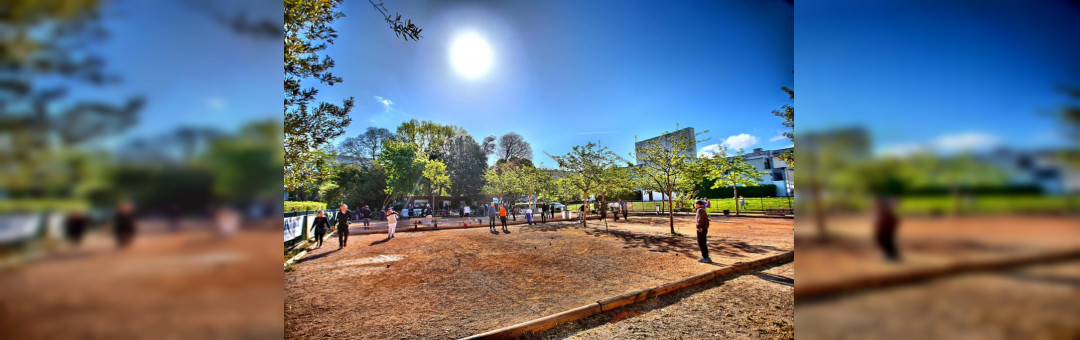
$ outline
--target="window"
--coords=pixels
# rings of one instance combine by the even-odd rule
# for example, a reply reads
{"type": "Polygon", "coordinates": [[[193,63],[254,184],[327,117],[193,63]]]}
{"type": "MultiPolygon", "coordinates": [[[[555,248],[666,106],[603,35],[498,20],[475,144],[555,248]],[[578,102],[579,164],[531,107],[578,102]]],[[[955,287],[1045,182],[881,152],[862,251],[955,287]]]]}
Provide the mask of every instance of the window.
{"type": "Polygon", "coordinates": [[[772,158],[770,157],[764,159],[764,169],[767,170],[772,169],[772,158]]]}

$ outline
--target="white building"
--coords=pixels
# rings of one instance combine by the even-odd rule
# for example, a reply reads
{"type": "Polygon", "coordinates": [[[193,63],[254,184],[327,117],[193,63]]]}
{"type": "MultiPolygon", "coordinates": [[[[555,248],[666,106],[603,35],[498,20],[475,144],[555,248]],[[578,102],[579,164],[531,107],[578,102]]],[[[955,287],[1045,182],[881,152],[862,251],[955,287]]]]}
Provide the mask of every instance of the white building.
{"type": "MultiPolygon", "coordinates": [[[[667,141],[682,134],[682,138],[687,138],[690,142],[689,150],[685,151],[683,154],[690,157],[696,157],[696,136],[693,127],[688,127],[683,129],[635,143],[635,152],[639,152],[640,148],[647,142],[653,142],[659,140],[660,144],[666,146],[667,141]]],[[[668,199],[665,194],[655,191],[641,190],[643,201],[660,201],[668,199]]],[[[637,156],[637,163],[638,166],[642,165],[641,157],[637,156]]],[[[678,197],[677,192],[674,196],[678,197]]]]}
{"type": "Polygon", "coordinates": [[[794,186],[794,169],[790,167],[787,163],[777,158],[789,150],[794,152],[794,148],[789,148],[774,150],[765,150],[756,147],[753,151],[742,155],[744,161],[749,164],[753,165],[757,170],[767,172],[757,183],[762,185],[771,184],[775,184],[777,191],[775,195],[777,197],[793,196],[795,191],[794,186]]]}
{"type": "Polygon", "coordinates": [[[999,167],[1009,174],[1008,184],[1021,185],[1036,185],[1046,194],[1056,195],[1080,193],[1080,169],[1069,166],[1063,158],[1063,152],[1053,151],[1017,151],[1001,148],[979,158],[999,167]]]}

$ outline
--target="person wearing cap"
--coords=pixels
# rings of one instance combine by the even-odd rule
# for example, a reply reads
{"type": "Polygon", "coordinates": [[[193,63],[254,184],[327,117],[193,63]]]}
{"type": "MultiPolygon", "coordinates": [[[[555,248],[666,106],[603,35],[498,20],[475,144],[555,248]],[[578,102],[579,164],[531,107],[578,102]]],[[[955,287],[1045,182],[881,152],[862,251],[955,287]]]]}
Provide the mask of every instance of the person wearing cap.
{"type": "Polygon", "coordinates": [[[698,261],[704,263],[711,263],[712,261],[709,257],[707,245],[707,236],[709,225],[709,218],[705,208],[703,202],[699,201],[696,204],[696,226],[698,243],[702,256],[698,261]]]}

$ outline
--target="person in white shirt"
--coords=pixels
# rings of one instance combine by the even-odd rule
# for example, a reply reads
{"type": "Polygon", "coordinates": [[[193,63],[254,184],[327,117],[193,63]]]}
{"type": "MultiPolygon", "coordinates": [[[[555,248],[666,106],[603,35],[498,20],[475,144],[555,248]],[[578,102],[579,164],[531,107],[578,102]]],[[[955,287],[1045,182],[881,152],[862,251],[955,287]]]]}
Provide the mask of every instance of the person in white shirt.
{"type": "Polygon", "coordinates": [[[387,239],[393,238],[395,231],[398,218],[398,214],[394,210],[390,209],[387,213],[387,217],[386,217],[388,225],[387,224],[388,230],[388,235],[387,239]]]}
{"type": "Polygon", "coordinates": [[[464,208],[464,213],[465,217],[471,217],[471,207],[468,205],[467,204],[464,208]]]}
{"type": "Polygon", "coordinates": [[[526,215],[527,223],[528,225],[532,225],[532,209],[528,208],[527,207],[524,211],[525,215],[526,215]]]}

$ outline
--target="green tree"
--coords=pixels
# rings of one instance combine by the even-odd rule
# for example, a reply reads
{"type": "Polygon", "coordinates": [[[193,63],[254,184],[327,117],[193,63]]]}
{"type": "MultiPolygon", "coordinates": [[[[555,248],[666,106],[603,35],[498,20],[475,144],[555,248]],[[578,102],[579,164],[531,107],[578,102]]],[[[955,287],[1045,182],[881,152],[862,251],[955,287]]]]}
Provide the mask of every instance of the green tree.
{"type": "Polygon", "coordinates": [[[301,82],[307,78],[327,86],[332,86],[344,80],[337,76],[330,72],[335,65],[334,60],[323,52],[339,36],[331,24],[345,15],[337,9],[343,0],[314,1],[310,0],[286,0],[284,12],[284,87],[285,91],[284,110],[284,156],[286,165],[285,170],[286,187],[293,188],[302,183],[315,182],[325,178],[328,174],[315,171],[307,164],[317,160],[312,152],[331,140],[341,135],[352,120],[348,115],[354,104],[353,97],[346,98],[340,106],[326,102],[314,103],[319,90],[314,87],[303,88],[301,82]]]}
{"type": "MultiPolygon", "coordinates": [[[[697,133],[693,137],[682,134],[668,135],[670,132],[663,133],[669,137],[650,140],[640,144],[636,153],[638,165],[634,171],[637,179],[637,183],[642,189],[660,192],[665,195],[668,203],[669,225],[671,234],[676,234],[674,227],[674,194],[679,193],[686,194],[692,192],[703,177],[701,163],[694,154],[693,146],[697,137],[708,132],[707,130],[697,133]]],[[[680,130],[676,125],[676,131],[680,130]]]]}
{"type": "MultiPolygon", "coordinates": [[[[594,143],[590,142],[583,146],[577,145],[572,147],[571,151],[562,156],[551,156],[558,164],[564,175],[563,179],[565,183],[577,189],[577,193],[581,195],[583,202],[588,202],[590,194],[595,194],[597,189],[604,181],[604,172],[617,165],[618,156],[605,147],[601,147],[594,143]]],[[[582,214],[582,226],[587,227],[585,214],[582,214]]]]}
{"type": "MultiPolygon", "coordinates": [[[[790,129],[782,134],[794,143],[794,109],[792,105],[786,104],[780,107],[780,109],[771,111],[774,115],[783,119],[783,126],[790,129]]],[[[793,150],[789,150],[780,156],[778,158],[788,164],[790,168],[795,168],[795,154],[793,150]]],[[[781,90],[787,94],[792,101],[794,98],[794,94],[793,90],[786,87],[782,87],[781,90]]]]}
{"type": "Polygon", "coordinates": [[[738,186],[757,186],[757,183],[767,172],[757,170],[754,166],[745,162],[742,156],[727,157],[725,150],[722,149],[705,160],[705,165],[708,170],[706,177],[714,181],[713,188],[717,188],[723,186],[731,186],[733,191],[733,199],[735,203],[736,215],[740,215],[740,206],[738,203],[738,186]]]}
{"type": "Polygon", "coordinates": [[[468,134],[459,134],[444,145],[442,153],[445,156],[441,159],[446,165],[450,177],[451,183],[448,191],[451,196],[470,199],[478,199],[483,183],[483,173],[487,166],[486,161],[487,157],[478,143],[468,134]]]}
{"type": "Polygon", "coordinates": [[[508,164],[500,166],[493,166],[484,171],[484,181],[483,192],[489,195],[495,196],[501,202],[505,202],[508,196],[512,194],[515,189],[516,184],[516,180],[513,173],[513,164],[508,164]]]}
{"type": "Polygon", "coordinates": [[[384,210],[391,201],[404,195],[411,194],[415,189],[421,177],[427,161],[418,153],[416,144],[398,141],[393,141],[385,144],[377,159],[377,164],[384,169],[386,176],[386,186],[383,192],[387,195],[381,206],[384,210]]]}
{"type": "Polygon", "coordinates": [[[438,124],[430,121],[419,121],[413,119],[402,123],[397,129],[397,139],[411,143],[416,144],[418,153],[432,159],[442,158],[441,152],[444,145],[450,141],[454,136],[460,133],[465,133],[463,129],[455,126],[438,124]]]}
{"type": "Polygon", "coordinates": [[[135,97],[118,102],[92,97],[85,99],[68,97],[68,86],[104,87],[116,83],[119,78],[107,70],[105,60],[95,52],[108,33],[102,21],[104,5],[102,1],[10,0],[0,4],[0,165],[0,190],[15,199],[32,196],[71,198],[71,192],[59,188],[72,188],[79,179],[78,171],[69,171],[72,162],[81,162],[79,152],[71,150],[93,140],[118,134],[133,126],[144,99],[135,97]]]}
{"type": "MultiPolygon", "coordinates": [[[[607,206],[606,196],[611,195],[615,196],[621,194],[629,192],[633,189],[634,180],[630,174],[629,166],[625,167],[613,166],[603,171],[598,185],[596,191],[598,193],[599,201],[601,206],[602,216],[606,216],[607,206]]],[[[605,218],[605,228],[607,227],[605,218]]]]}
{"type": "MultiPolygon", "coordinates": [[[[351,119],[348,115],[354,105],[354,97],[345,98],[341,105],[324,102],[314,103],[319,90],[314,87],[303,88],[301,84],[305,79],[327,86],[333,86],[343,81],[341,77],[336,76],[330,71],[335,65],[334,60],[324,52],[338,37],[338,33],[332,26],[335,21],[346,16],[337,9],[344,0],[284,0],[284,87],[285,91],[284,110],[284,134],[285,184],[287,188],[294,188],[304,183],[314,183],[326,178],[329,174],[310,170],[319,168],[307,165],[318,160],[319,156],[312,153],[318,148],[343,134],[351,119]]],[[[402,21],[401,15],[391,16],[382,2],[369,1],[384,18],[396,35],[407,40],[419,40],[421,29],[409,20],[402,21]]]]}
{"type": "Polygon", "coordinates": [[[435,209],[435,197],[440,194],[444,195],[446,194],[445,189],[451,185],[450,177],[447,173],[447,169],[445,164],[438,160],[428,160],[425,165],[422,173],[424,178],[427,179],[432,197],[431,204],[433,209],[435,209]]]}

